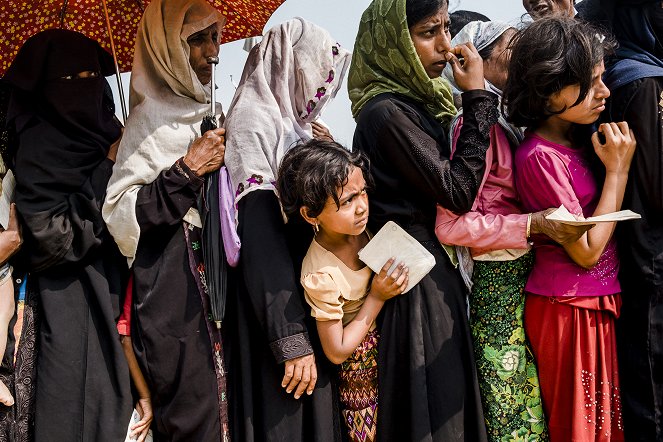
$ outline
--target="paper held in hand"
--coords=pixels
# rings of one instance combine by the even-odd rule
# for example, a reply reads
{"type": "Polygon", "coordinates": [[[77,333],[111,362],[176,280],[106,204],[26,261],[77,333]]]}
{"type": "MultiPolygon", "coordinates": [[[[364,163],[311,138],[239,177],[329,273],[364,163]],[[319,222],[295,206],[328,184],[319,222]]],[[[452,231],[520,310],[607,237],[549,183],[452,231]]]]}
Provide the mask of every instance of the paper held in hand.
{"type": "Polygon", "coordinates": [[[408,291],[418,283],[435,266],[435,258],[420,243],[392,221],[388,221],[359,253],[359,258],[371,268],[375,273],[379,273],[386,262],[392,257],[397,258],[389,272],[393,270],[398,263],[403,262],[409,269],[409,283],[404,293],[408,291]]]}
{"type": "Polygon", "coordinates": [[[552,213],[546,216],[546,219],[560,222],[566,224],[579,226],[584,225],[589,225],[604,222],[611,222],[640,219],[641,215],[629,210],[624,210],[587,218],[585,219],[579,219],[573,215],[562,205],[552,213]]]}
{"type": "Polygon", "coordinates": [[[8,224],[11,204],[14,198],[15,180],[12,171],[9,169],[2,180],[2,194],[0,197],[0,226],[6,230],[8,224]]]}

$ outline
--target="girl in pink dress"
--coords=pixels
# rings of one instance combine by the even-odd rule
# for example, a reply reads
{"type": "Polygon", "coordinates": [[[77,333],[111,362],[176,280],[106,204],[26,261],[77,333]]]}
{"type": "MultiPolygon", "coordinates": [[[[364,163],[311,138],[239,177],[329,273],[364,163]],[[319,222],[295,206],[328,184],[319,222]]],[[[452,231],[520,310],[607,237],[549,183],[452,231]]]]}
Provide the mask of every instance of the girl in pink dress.
{"type": "MultiPolygon", "coordinates": [[[[592,27],[570,19],[550,18],[537,21],[519,35],[514,46],[504,98],[510,120],[516,125],[529,128],[515,155],[516,185],[524,210],[531,212],[563,205],[576,217],[590,217],[620,210],[630,164],[635,148],[634,136],[625,122],[603,124],[590,136],[594,152],[602,164],[603,183],[599,182],[590,165],[593,155],[583,130],[598,119],[610,94],[601,77],[604,71],[603,57],[610,44],[592,27]]],[[[526,286],[525,327],[538,366],[542,398],[551,441],[594,441],[623,440],[614,322],[620,311],[620,289],[617,274],[619,264],[612,236],[616,223],[599,223],[574,242],[559,245],[546,238],[534,236],[535,262],[526,286]]]]}

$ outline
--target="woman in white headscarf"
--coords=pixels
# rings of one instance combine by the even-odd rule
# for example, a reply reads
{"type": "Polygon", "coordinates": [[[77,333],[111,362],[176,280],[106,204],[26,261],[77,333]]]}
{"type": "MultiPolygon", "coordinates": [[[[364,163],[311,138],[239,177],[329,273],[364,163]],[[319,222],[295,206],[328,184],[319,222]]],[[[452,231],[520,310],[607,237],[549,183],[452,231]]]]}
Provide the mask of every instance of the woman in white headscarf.
{"type": "Polygon", "coordinates": [[[154,415],[153,429],[156,440],[185,441],[218,441],[228,439],[227,409],[221,339],[218,330],[208,318],[209,302],[205,288],[204,267],[200,254],[200,218],[197,209],[205,174],[218,169],[223,162],[224,143],[223,128],[200,135],[200,124],[209,106],[211,70],[206,58],[217,55],[220,36],[226,19],[204,0],[153,0],[146,9],[138,30],[130,91],[130,114],[107,191],[103,214],[109,230],[133,269],[133,314],[131,325],[134,352],[150,389],[154,415]]]}
{"type": "Polygon", "coordinates": [[[239,296],[230,295],[225,326],[233,340],[228,358],[233,437],[245,441],[261,440],[322,441],[340,440],[342,428],[330,378],[331,368],[321,350],[314,321],[308,312],[299,280],[300,266],[313,233],[302,220],[292,219],[285,224],[274,185],[280,160],[288,149],[299,140],[310,140],[313,136],[313,123],[336,93],[349,63],[349,54],[324,30],[298,17],[271,29],[250,53],[240,83],[226,119],[227,138],[226,161],[238,210],[238,232],[241,239],[239,296]]]}
{"type": "MultiPolygon", "coordinates": [[[[438,205],[435,234],[442,243],[458,246],[462,274],[470,290],[470,321],[481,393],[489,440],[497,442],[510,435],[525,439],[547,440],[536,367],[532,354],[526,344],[523,322],[524,300],[523,289],[533,262],[528,241],[531,235],[544,234],[561,243],[579,238],[585,230],[545,220],[546,211],[529,214],[522,212],[514,183],[513,152],[523,138],[522,129],[512,126],[501,113],[497,123],[490,130],[490,146],[486,155],[486,167],[481,186],[471,211],[460,216],[438,205]]],[[[509,43],[517,30],[507,23],[474,21],[467,24],[454,38],[452,44],[472,41],[484,61],[485,86],[500,97],[507,78],[510,55],[509,43]]],[[[451,138],[454,146],[463,123],[462,109],[452,124],[451,138]]],[[[457,92],[452,71],[448,67],[443,73],[457,92]]]]}

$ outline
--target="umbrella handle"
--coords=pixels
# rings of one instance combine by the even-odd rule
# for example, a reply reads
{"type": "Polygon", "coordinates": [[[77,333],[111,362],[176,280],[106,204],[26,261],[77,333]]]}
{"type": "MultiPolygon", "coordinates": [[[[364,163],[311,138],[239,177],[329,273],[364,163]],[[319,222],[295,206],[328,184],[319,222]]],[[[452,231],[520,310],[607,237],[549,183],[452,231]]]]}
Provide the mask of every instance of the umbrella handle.
{"type": "Polygon", "coordinates": [[[106,0],[102,0],[102,2],[105,14],[107,28],[110,42],[111,50],[114,62],[115,74],[118,86],[118,90],[124,124],[126,124],[127,117],[127,113],[124,94],[117,58],[110,21],[107,8],[106,0]]]}
{"type": "Polygon", "coordinates": [[[215,69],[219,62],[219,58],[216,56],[207,57],[207,63],[214,65],[211,72],[211,94],[210,113],[215,120],[216,91],[215,78],[215,69]]]}

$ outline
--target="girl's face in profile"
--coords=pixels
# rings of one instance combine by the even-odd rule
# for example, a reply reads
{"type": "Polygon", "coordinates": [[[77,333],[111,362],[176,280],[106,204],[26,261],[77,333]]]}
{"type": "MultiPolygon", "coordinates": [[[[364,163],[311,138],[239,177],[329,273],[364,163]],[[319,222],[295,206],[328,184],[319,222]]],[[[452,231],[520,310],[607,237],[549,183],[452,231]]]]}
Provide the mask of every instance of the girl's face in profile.
{"type": "Polygon", "coordinates": [[[338,208],[333,198],[328,197],[327,202],[322,212],[318,215],[317,220],[322,231],[327,235],[341,234],[344,235],[358,235],[364,232],[368,219],[368,197],[366,193],[366,185],[361,168],[353,167],[348,176],[348,181],[342,189],[338,189],[337,196],[338,194],[340,206],[338,208]]]}
{"type": "Polygon", "coordinates": [[[605,101],[610,96],[610,92],[606,85],[602,82],[602,75],[605,70],[603,62],[602,62],[594,68],[591,86],[584,100],[574,106],[573,105],[579,97],[580,89],[579,85],[570,85],[565,87],[561,90],[550,97],[548,103],[548,107],[552,110],[558,110],[566,108],[562,113],[551,116],[549,119],[557,119],[567,123],[582,124],[590,124],[596,121],[605,107],[605,101]]]}
{"type": "Polygon", "coordinates": [[[433,79],[439,77],[442,73],[446,65],[446,54],[451,48],[449,29],[450,21],[446,3],[438,12],[429,17],[423,19],[409,28],[411,38],[418,56],[429,78],[433,79]]]}

